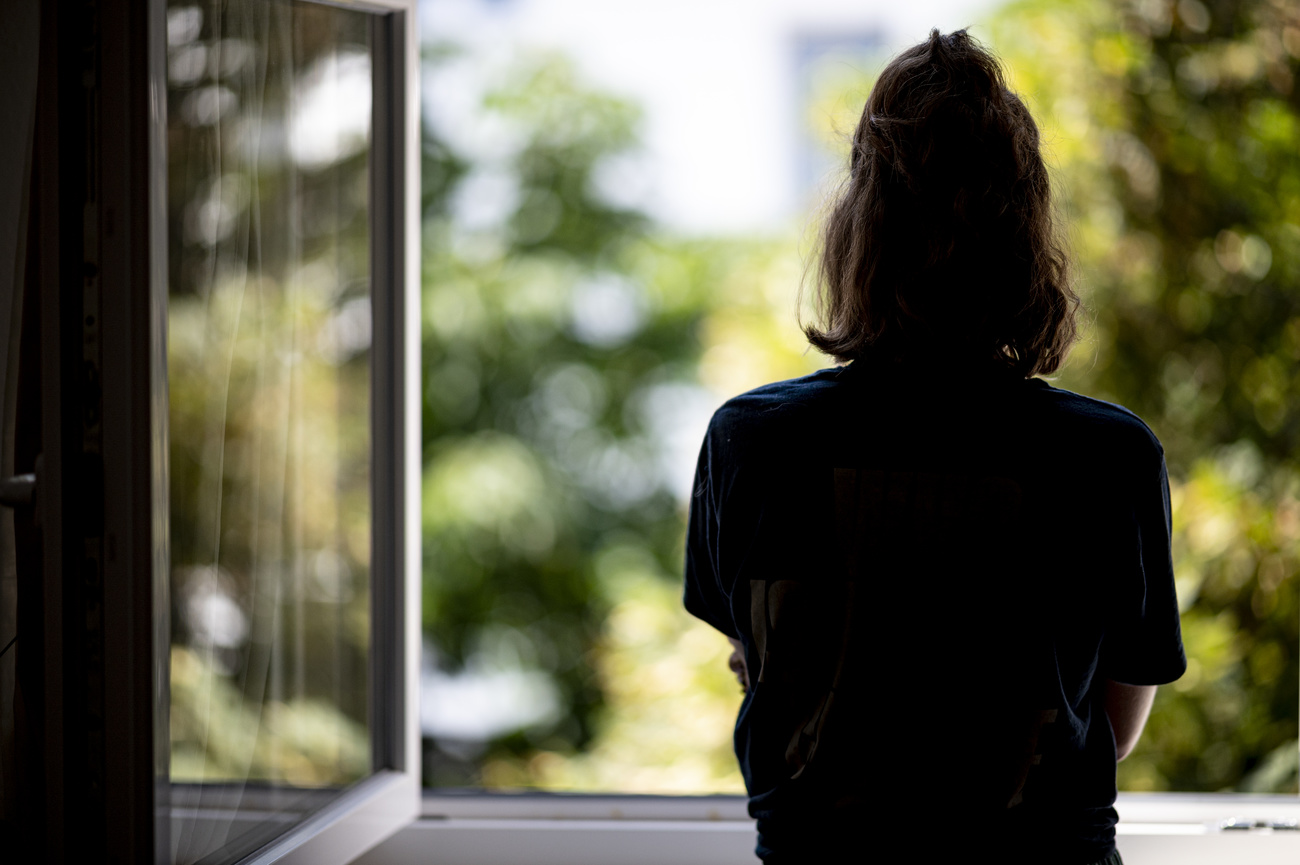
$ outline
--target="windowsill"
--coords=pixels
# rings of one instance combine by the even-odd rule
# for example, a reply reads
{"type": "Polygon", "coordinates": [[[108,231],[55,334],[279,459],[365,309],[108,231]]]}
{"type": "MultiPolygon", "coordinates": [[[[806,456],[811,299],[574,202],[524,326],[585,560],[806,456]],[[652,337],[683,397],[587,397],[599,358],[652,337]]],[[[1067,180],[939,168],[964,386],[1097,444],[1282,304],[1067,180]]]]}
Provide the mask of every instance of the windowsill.
{"type": "MultiPolygon", "coordinates": [[[[1230,834],[1250,834],[1260,830],[1222,829],[1224,821],[1239,819],[1276,822],[1297,821],[1300,825],[1300,797],[1292,795],[1263,795],[1220,793],[1213,794],[1191,793],[1121,793],[1116,804],[1120,817],[1118,831],[1122,834],[1138,834],[1143,827],[1162,825],[1202,826],[1205,830],[1195,834],[1209,834],[1223,832],[1230,834]]],[[[1288,832],[1300,839],[1300,829],[1288,832]]]]}
{"type": "MultiPolygon", "coordinates": [[[[753,865],[753,825],[746,815],[743,796],[676,797],[574,794],[492,794],[460,792],[424,795],[420,818],[353,865],[511,865],[526,861],[533,865],[640,865],[686,860],[697,865],[753,865]]],[[[1117,806],[1121,815],[1117,843],[1128,865],[1219,865],[1230,858],[1256,865],[1293,865],[1300,860],[1300,830],[1274,829],[1271,824],[1300,823],[1300,796],[1164,793],[1160,794],[1121,794],[1117,806]],[[1224,822],[1235,819],[1270,825],[1247,829],[1224,829],[1224,822]]],[[[914,837],[918,846],[935,822],[918,822],[914,837]]]]}
{"type": "Polygon", "coordinates": [[[726,821],[752,823],[746,809],[746,797],[738,795],[667,796],[661,795],[525,792],[514,793],[462,790],[433,792],[425,790],[421,805],[421,819],[601,820],[678,821],[726,821]]]}
{"type": "MultiPolygon", "coordinates": [[[[681,796],[528,792],[506,793],[460,790],[443,792],[424,791],[420,819],[601,820],[739,821],[749,822],[745,797],[737,795],[681,796]]],[[[1273,822],[1300,821],[1300,797],[1289,795],[1263,795],[1220,793],[1120,793],[1117,804],[1122,826],[1134,827],[1161,824],[1182,824],[1202,826],[1206,832],[1219,831],[1221,822],[1236,818],[1273,822]]]]}

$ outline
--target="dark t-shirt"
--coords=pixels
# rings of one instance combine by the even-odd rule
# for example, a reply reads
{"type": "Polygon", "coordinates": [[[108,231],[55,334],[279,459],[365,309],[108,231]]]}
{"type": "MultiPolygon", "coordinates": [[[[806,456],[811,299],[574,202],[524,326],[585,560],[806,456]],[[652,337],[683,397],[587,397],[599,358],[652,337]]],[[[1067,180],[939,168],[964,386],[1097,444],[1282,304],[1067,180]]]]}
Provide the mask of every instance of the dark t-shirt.
{"type": "Polygon", "coordinates": [[[770,862],[811,860],[845,844],[875,850],[885,828],[925,831],[936,856],[993,852],[1008,860],[1086,864],[1114,850],[1115,740],[1101,703],[1106,679],[1137,685],[1170,683],[1186,669],[1171,565],[1168,485],[1162,448],[1153,433],[1127,409],[1028,380],[987,375],[935,376],[865,359],[844,367],[758,388],[731,400],[714,414],[701,451],[693,492],[686,557],[685,605],[691,613],[744,643],[752,685],[736,720],[735,747],[759,829],[758,854],[770,862]]]}

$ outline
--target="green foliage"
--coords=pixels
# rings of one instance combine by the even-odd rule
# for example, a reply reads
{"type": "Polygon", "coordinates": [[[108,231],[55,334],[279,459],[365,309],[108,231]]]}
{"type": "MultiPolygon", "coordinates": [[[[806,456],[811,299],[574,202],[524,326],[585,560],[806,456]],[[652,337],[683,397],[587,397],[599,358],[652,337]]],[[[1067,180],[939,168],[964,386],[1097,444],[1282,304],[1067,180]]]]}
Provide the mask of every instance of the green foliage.
{"type": "MultiPolygon", "coordinates": [[[[708,262],[650,240],[642,214],[607,203],[596,191],[592,173],[635,141],[636,112],[626,103],[581,89],[567,64],[552,60],[534,65],[484,100],[483,114],[518,136],[519,145],[503,166],[457,154],[426,129],[426,221],[423,373],[425,626],[443,664],[456,670],[477,655],[494,655],[493,641],[508,640],[516,665],[552,674],[564,710],[556,721],[511,736],[490,753],[524,752],[542,745],[564,753],[588,745],[603,693],[592,658],[610,607],[592,563],[611,543],[643,550],[663,575],[680,569],[682,518],[676,499],[658,475],[653,406],[692,381],[708,262]],[[505,179],[511,205],[495,225],[465,228],[454,215],[452,174],[466,183],[489,168],[505,179]],[[583,320],[579,304],[596,309],[601,319],[583,320]]],[[[439,783],[475,783],[474,769],[445,760],[432,780],[439,783]]]]}
{"type": "Polygon", "coordinates": [[[249,700],[224,671],[212,665],[202,652],[173,644],[170,661],[171,714],[170,718],[171,778],[183,782],[270,781],[311,788],[341,786],[364,776],[370,771],[370,738],[364,725],[345,715],[329,699],[305,698],[267,702],[264,706],[249,700]]]}
{"type": "Polygon", "coordinates": [[[1057,165],[1057,182],[1071,223],[1092,326],[1063,374],[1064,385],[1125,404],[1147,420],[1165,444],[1172,477],[1175,560],[1190,670],[1179,682],[1160,691],[1146,736],[1120,770],[1121,786],[1133,789],[1295,791],[1298,655],[1300,466],[1294,457],[1300,438],[1300,289],[1300,87],[1300,11],[1292,4],[1262,0],[1208,2],[1094,2],[1016,4],[1003,11],[993,29],[995,45],[1013,66],[1016,87],[1030,97],[1057,165]]]}

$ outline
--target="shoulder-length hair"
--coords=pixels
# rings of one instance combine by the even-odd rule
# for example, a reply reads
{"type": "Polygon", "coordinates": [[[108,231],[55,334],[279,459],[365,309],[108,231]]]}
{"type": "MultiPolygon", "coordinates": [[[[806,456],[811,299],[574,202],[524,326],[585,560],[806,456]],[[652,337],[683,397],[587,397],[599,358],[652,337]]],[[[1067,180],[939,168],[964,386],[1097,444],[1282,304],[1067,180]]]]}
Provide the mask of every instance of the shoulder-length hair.
{"type": "Polygon", "coordinates": [[[1024,103],[1007,88],[999,62],[963,30],[944,36],[934,29],[928,40],[901,53],[884,69],[870,93],[852,141],[848,176],[831,204],[821,235],[814,304],[817,322],[804,328],[811,344],[843,363],[870,354],[905,362],[953,362],[996,365],[1023,377],[1056,372],[1076,336],[1077,295],[1071,287],[1069,258],[1054,229],[1048,174],[1041,156],[1038,128],[1024,103]]]}

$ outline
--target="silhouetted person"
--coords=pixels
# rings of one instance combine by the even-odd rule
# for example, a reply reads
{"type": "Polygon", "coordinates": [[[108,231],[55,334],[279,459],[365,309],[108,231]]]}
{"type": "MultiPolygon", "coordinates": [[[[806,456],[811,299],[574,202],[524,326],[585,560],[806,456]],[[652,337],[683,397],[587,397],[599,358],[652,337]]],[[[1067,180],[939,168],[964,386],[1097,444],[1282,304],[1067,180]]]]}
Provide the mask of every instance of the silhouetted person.
{"type": "Polygon", "coordinates": [[[825,222],[818,275],[819,323],[805,329],[810,342],[842,365],[736,396],[714,414],[701,452],[693,494],[686,561],[685,606],[738,646],[731,664],[748,689],[736,725],[735,746],[759,832],[757,854],[769,863],[857,861],[1115,863],[1116,767],[1139,738],[1157,684],[1173,681],[1186,669],[1171,567],[1168,483],[1161,444],[1139,418],[1121,407],[1052,387],[1039,376],[1056,372],[1074,339],[1077,297],[1070,287],[1067,256],[1056,237],[1036,124],[991,57],[962,30],[945,37],[936,32],[889,63],[871,92],[854,136],[849,175],[825,222]]]}

